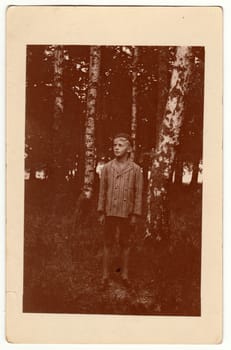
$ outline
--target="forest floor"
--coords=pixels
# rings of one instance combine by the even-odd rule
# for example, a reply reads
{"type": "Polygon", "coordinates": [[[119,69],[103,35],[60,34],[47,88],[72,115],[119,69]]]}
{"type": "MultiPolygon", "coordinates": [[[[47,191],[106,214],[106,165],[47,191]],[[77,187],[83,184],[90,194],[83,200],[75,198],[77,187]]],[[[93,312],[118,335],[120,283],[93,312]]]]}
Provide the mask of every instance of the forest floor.
{"type": "Polygon", "coordinates": [[[76,194],[73,190],[73,186],[67,184],[55,199],[55,206],[48,182],[36,180],[26,182],[25,195],[24,265],[24,291],[23,306],[24,312],[63,313],[109,314],[180,315],[196,316],[200,314],[200,278],[201,256],[201,212],[202,190],[201,185],[193,189],[186,185],[174,186],[170,189],[170,232],[168,236],[161,240],[151,237],[145,239],[144,226],[141,221],[132,242],[129,264],[131,285],[128,289],[121,283],[119,273],[117,269],[119,265],[119,245],[114,245],[111,265],[112,279],[108,288],[103,290],[101,285],[103,244],[102,227],[97,223],[96,202],[96,197],[79,212],[76,219],[76,194]]]}

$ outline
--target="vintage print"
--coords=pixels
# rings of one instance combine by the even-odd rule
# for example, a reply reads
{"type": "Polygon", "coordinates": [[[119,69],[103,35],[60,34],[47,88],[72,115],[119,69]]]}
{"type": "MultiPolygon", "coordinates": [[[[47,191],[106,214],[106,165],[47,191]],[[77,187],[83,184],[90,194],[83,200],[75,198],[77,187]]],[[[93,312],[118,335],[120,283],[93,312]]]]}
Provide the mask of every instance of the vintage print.
{"type": "Polygon", "coordinates": [[[48,45],[26,45],[26,102],[25,147],[24,252],[23,313],[107,314],[128,315],[184,316],[201,316],[201,252],[202,228],[203,152],[204,71],[206,66],[204,46],[180,46],[66,45],[48,45]]]}

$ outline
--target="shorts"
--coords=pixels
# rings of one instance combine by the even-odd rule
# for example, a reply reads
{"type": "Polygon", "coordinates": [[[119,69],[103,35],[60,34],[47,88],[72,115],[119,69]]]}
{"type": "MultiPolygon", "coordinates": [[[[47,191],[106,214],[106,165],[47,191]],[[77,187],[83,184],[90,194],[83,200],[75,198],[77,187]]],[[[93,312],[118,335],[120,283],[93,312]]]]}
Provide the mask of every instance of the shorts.
{"type": "Polygon", "coordinates": [[[104,235],[104,243],[107,247],[111,247],[116,241],[117,231],[119,235],[119,245],[124,248],[128,248],[129,247],[131,243],[131,239],[134,229],[134,228],[130,223],[130,219],[128,218],[115,217],[111,216],[106,216],[105,220],[104,235]]]}

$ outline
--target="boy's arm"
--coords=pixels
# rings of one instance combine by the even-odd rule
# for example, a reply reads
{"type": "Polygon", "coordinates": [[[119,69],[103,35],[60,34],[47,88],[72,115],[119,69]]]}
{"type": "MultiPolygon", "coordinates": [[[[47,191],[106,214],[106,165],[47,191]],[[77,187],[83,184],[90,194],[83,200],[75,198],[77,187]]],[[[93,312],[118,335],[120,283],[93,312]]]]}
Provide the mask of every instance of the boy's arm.
{"type": "Polygon", "coordinates": [[[143,184],[143,174],[140,167],[136,170],[135,185],[135,191],[134,202],[133,215],[138,215],[139,217],[142,213],[142,202],[143,184]]]}
{"type": "Polygon", "coordinates": [[[105,212],[106,193],[106,170],[105,166],[104,166],[101,173],[100,184],[99,193],[98,204],[97,211],[101,213],[102,214],[106,213],[105,212]]]}

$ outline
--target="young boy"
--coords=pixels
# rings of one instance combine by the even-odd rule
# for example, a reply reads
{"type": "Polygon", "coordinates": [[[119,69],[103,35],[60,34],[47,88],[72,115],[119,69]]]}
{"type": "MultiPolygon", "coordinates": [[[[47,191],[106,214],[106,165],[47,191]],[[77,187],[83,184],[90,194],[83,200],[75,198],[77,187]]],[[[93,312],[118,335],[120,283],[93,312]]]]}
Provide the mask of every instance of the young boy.
{"type": "Polygon", "coordinates": [[[110,249],[114,241],[117,230],[118,228],[119,232],[122,260],[122,266],[121,277],[124,284],[128,286],[129,282],[128,277],[128,262],[130,246],[130,238],[137,221],[137,216],[141,216],[142,206],[142,198],[143,178],[141,168],[129,159],[132,148],[132,144],[130,136],[124,133],[120,133],[114,137],[113,148],[115,158],[107,163],[103,167],[100,180],[100,187],[98,204],[99,220],[100,224],[105,225],[104,230],[104,243],[103,266],[103,275],[102,282],[105,287],[109,281],[109,267],[110,249]]]}

